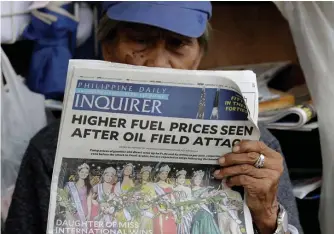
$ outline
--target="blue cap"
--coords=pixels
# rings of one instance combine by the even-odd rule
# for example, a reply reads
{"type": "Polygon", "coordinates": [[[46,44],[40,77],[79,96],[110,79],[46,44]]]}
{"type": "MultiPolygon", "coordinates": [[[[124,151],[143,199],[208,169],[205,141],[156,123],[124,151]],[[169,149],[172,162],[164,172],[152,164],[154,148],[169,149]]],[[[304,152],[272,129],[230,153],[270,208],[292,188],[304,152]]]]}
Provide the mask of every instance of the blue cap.
{"type": "Polygon", "coordinates": [[[103,3],[103,9],[110,19],[121,21],[145,24],[161,28],[186,36],[196,38],[200,37],[204,32],[208,21],[212,14],[212,7],[210,1],[134,1],[108,1],[103,3]]]}

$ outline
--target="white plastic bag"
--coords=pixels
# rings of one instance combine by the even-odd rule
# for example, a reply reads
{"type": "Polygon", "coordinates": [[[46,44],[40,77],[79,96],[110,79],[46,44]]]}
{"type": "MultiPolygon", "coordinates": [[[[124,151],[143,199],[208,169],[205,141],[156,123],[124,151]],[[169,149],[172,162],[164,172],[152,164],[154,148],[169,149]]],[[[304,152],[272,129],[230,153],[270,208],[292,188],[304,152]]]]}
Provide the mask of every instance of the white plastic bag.
{"type": "Polygon", "coordinates": [[[5,43],[10,44],[15,43],[20,38],[25,27],[29,24],[30,18],[29,10],[28,8],[31,3],[30,1],[2,1],[1,4],[1,43],[5,43]]]}
{"type": "Polygon", "coordinates": [[[46,116],[45,111],[44,96],[31,92],[24,83],[24,79],[16,74],[8,58],[1,48],[1,69],[2,73],[1,102],[1,177],[2,211],[2,218],[5,218],[6,216],[11,199],[11,194],[15,185],[22,158],[31,138],[42,128],[46,125],[46,116]]]}
{"type": "Polygon", "coordinates": [[[92,11],[87,3],[80,3],[79,11],[78,16],[79,14],[79,23],[76,38],[76,46],[78,47],[85,43],[88,40],[92,33],[93,29],[93,11],[92,11]]]}
{"type": "MultiPolygon", "coordinates": [[[[334,1],[326,1],[322,2],[318,1],[307,2],[299,1],[282,1],[280,2],[275,2],[284,17],[288,20],[294,41],[301,66],[303,70],[307,84],[317,111],[323,164],[323,172],[320,211],[319,221],[321,230],[323,234],[332,234],[334,227],[333,216],[334,218],[334,185],[333,181],[334,175],[334,146],[333,142],[334,136],[334,106],[333,102],[334,98],[334,1]]],[[[314,158],[319,155],[313,155],[314,158]]]]}

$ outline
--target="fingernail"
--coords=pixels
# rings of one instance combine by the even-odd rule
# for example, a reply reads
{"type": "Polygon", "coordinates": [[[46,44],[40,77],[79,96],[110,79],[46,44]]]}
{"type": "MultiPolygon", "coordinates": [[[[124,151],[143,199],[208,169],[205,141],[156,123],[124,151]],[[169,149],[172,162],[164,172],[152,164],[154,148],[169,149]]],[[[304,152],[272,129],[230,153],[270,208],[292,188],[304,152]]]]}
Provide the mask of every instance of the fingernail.
{"type": "Polygon", "coordinates": [[[219,164],[223,164],[225,161],[225,157],[221,157],[219,160],[219,164]]]}
{"type": "Polygon", "coordinates": [[[240,146],[237,145],[233,147],[232,151],[235,153],[236,153],[240,150],[240,146]]]}
{"type": "Polygon", "coordinates": [[[220,172],[220,170],[216,170],[214,173],[214,176],[218,176],[220,172]]]}

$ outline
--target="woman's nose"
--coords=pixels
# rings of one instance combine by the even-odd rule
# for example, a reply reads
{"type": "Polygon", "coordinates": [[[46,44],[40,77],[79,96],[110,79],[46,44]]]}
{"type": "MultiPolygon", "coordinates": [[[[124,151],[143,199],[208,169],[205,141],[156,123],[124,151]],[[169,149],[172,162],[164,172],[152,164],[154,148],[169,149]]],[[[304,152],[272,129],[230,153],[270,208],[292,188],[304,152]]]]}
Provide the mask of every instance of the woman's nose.
{"type": "Polygon", "coordinates": [[[161,42],[162,43],[157,43],[147,55],[147,57],[144,65],[150,67],[172,68],[170,61],[169,56],[169,54],[165,46],[165,43],[161,42]]]}

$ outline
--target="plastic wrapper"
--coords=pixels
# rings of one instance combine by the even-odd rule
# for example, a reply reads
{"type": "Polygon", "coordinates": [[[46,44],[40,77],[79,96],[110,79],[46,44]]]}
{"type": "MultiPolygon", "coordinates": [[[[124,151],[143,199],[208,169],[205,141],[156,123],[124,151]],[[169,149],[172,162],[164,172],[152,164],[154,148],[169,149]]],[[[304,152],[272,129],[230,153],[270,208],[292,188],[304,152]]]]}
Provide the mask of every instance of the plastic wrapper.
{"type": "Polygon", "coordinates": [[[2,219],[5,219],[7,214],[8,208],[10,204],[12,194],[18,174],[22,158],[31,138],[42,128],[46,125],[46,117],[44,103],[44,96],[31,92],[24,83],[24,79],[16,74],[3,50],[1,50],[1,68],[3,77],[1,101],[1,184],[2,208],[2,219]]]}
{"type": "Polygon", "coordinates": [[[333,78],[334,70],[334,13],[334,2],[329,1],[327,2],[274,2],[277,6],[289,23],[295,45],[301,66],[303,70],[308,87],[317,111],[323,164],[323,179],[321,195],[320,214],[319,218],[320,222],[320,226],[323,234],[329,234],[333,233],[334,223],[333,224],[334,208],[334,184],[332,180],[334,176],[334,146],[333,142],[334,136],[334,110],[332,102],[334,98],[334,82],[333,78]]]}

